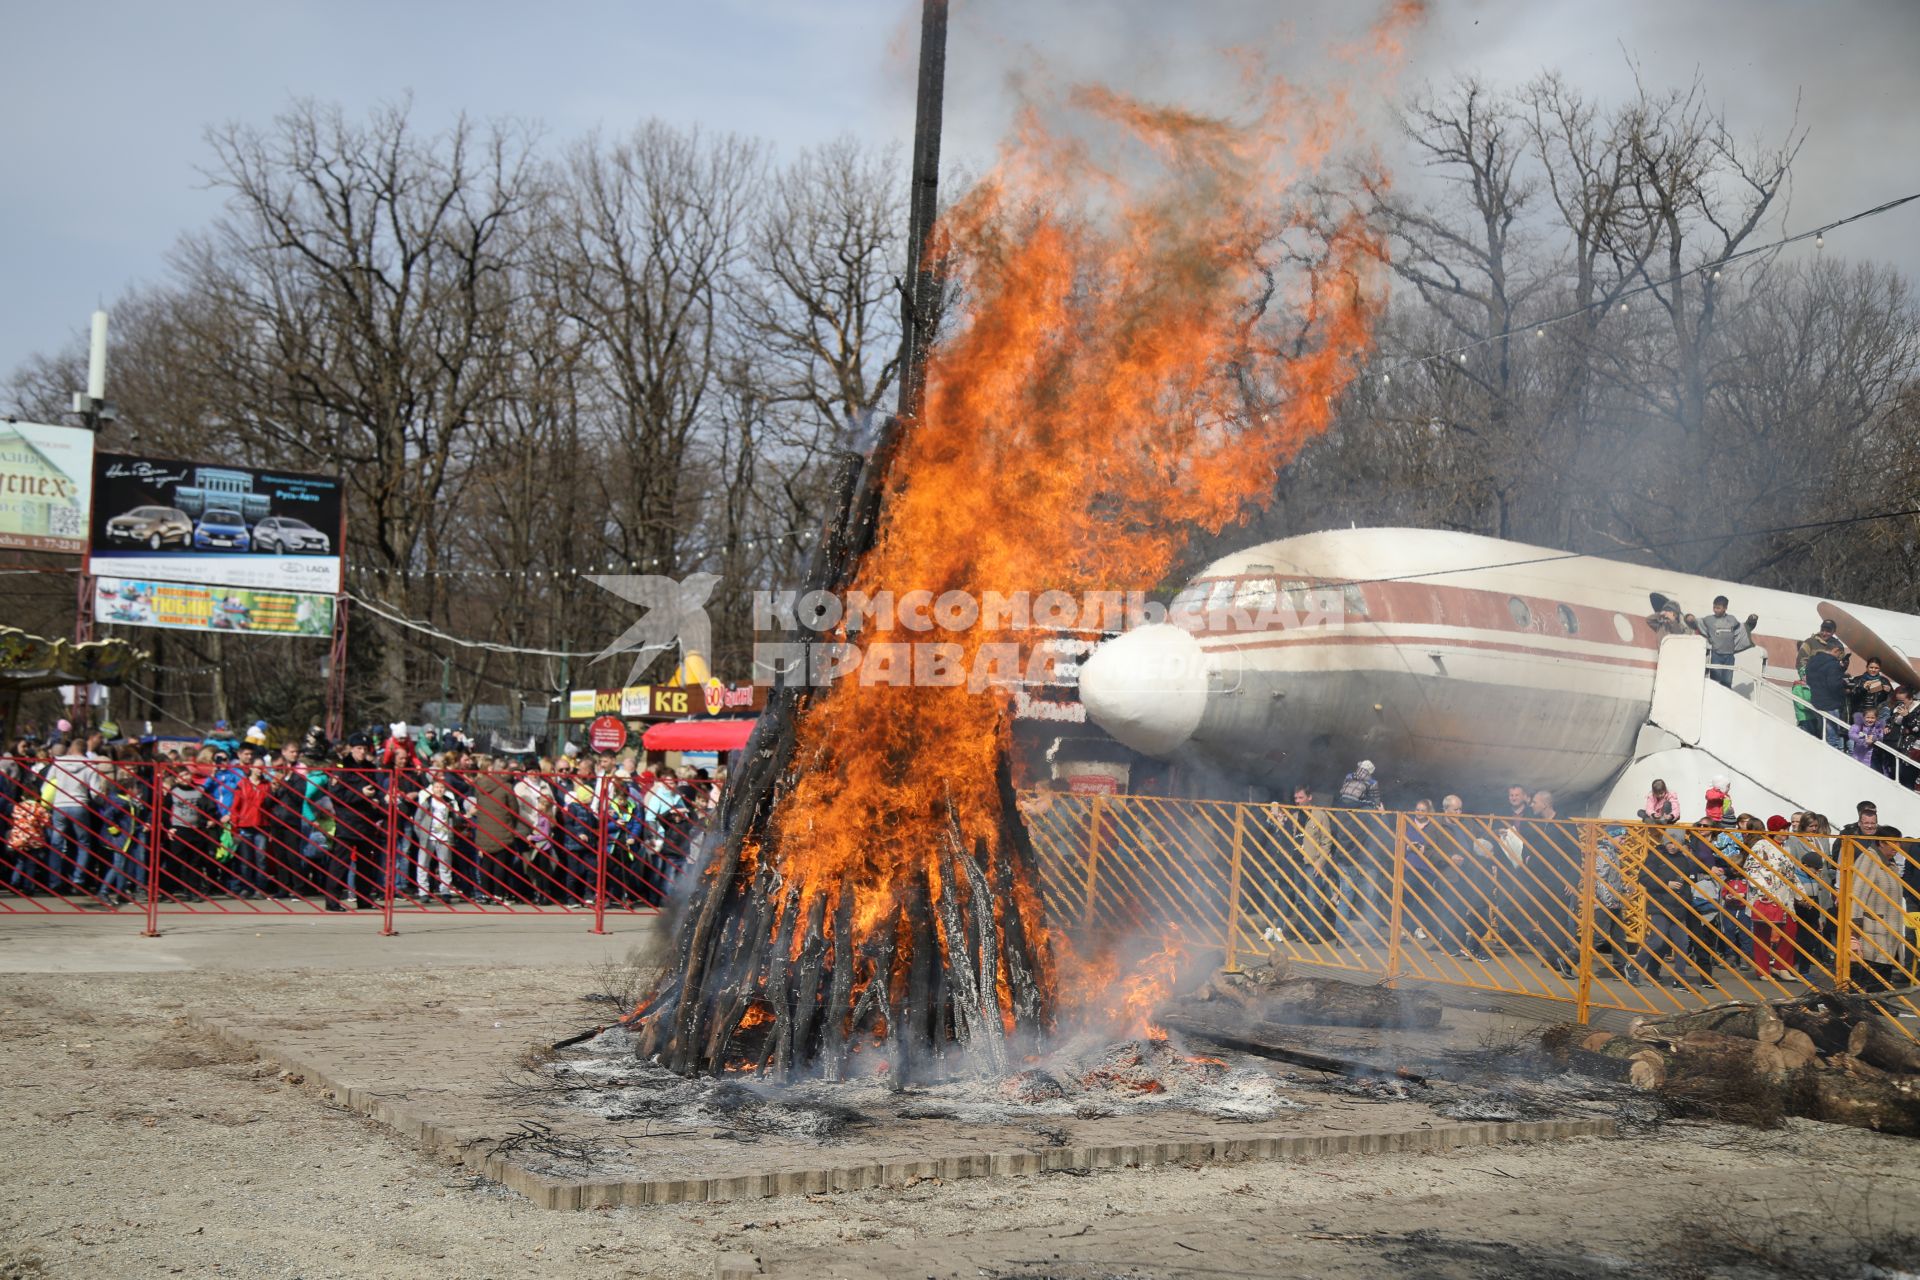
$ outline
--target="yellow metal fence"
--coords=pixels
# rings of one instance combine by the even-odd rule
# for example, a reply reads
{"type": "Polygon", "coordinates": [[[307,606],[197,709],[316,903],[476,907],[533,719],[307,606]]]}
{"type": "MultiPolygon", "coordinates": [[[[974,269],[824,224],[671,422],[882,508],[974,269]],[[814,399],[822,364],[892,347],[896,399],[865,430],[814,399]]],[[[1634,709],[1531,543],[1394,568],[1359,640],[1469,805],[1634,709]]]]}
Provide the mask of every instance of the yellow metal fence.
{"type": "MultiPolygon", "coordinates": [[[[1227,967],[1273,954],[1393,981],[1413,979],[1565,1002],[1579,1023],[1596,1007],[1654,1015],[1718,1000],[1786,998],[1819,987],[1884,992],[1919,985],[1904,876],[1920,841],[1711,827],[1316,808],[1134,796],[1047,793],[1024,800],[1054,921],[1088,942],[1177,929],[1191,946],[1218,948],[1227,967]]],[[[1912,996],[1895,996],[1883,1003],[1889,1013],[1920,1014],[1912,996]]]]}

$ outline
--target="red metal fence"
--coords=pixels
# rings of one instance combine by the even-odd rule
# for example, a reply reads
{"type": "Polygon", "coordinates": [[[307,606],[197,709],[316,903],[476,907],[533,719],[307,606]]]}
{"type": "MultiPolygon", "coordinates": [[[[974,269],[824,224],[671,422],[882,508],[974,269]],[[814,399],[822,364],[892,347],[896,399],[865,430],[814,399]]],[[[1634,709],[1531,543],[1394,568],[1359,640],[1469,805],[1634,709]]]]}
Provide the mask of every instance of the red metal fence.
{"type": "Polygon", "coordinates": [[[262,760],[219,765],[124,762],[65,755],[50,760],[8,759],[0,775],[0,915],[120,914],[142,918],[151,936],[165,913],[277,915],[377,911],[382,933],[393,933],[396,916],[443,913],[583,915],[601,933],[606,912],[656,912],[710,830],[718,783],[631,774],[594,759],[550,774],[506,769],[456,770],[415,763],[379,767],[262,760]]]}

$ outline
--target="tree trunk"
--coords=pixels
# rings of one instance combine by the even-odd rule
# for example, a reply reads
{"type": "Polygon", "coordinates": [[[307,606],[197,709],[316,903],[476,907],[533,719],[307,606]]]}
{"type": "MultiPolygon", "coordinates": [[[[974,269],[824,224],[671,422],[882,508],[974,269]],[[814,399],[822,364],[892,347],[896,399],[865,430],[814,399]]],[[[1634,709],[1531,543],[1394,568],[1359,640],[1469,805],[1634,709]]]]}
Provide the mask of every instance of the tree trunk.
{"type": "Polygon", "coordinates": [[[1899,1074],[1920,1074],[1920,1042],[1910,1038],[1878,1016],[1868,1016],[1852,1028],[1846,1048],[1849,1054],[1882,1069],[1899,1074]]]}
{"type": "Polygon", "coordinates": [[[1799,1032],[1809,1037],[1817,1050],[1823,1054],[1839,1053],[1847,1050],[1856,1019],[1826,1006],[1824,1002],[1818,1005],[1793,1003],[1777,1006],[1778,1015],[1790,1030],[1799,1032]]]}
{"type": "Polygon", "coordinates": [[[1786,1058],[1789,1069],[1796,1070],[1813,1065],[1819,1057],[1818,1049],[1811,1037],[1798,1029],[1789,1028],[1777,1047],[1786,1058]]]}
{"type": "Polygon", "coordinates": [[[1674,1042],[1697,1032],[1706,1032],[1751,1040],[1768,1045],[1778,1044],[1785,1034],[1786,1026],[1778,1014],[1765,1005],[1739,1003],[1719,1005],[1696,1011],[1677,1014],[1655,1020],[1635,1018],[1628,1032],[1633,1038],[1649,1042],[1674,1042]]]}
{"type": "Polygon", "coordinates": [[[1624,1080],[1641,1089],[1657,1089],[1664,1085],[1669,1073],[1671,1056],[1642,1042],[1605,1032],[1595,1032],[1577,1045],[1567,1045],[1553,1056],[1571,1069],[1602,1079],[1624,1080]]]}
{"type": "Polygon", "coordinates": [[[1771,1078],[1781,1077],[1790,1069],[1791,1059],[1775,1044],[1767,1044],[1741,1037],[1704,1030],[1687,1032],[1675,1045],[1676,1063],[1681,1072],[1691,1075],[1703,1074],[1730,1075],[1745,1067],[1771,1078]]]}
{"type": "Polygon", "coordinates": [[[1912,1078],[1867,1078],[1836,1071],[1810,1072],[1811,1097],[1802,1111],[1811,1118],[1902,1136],[1920,1136],[1920,1091],[1912,1078]]]}

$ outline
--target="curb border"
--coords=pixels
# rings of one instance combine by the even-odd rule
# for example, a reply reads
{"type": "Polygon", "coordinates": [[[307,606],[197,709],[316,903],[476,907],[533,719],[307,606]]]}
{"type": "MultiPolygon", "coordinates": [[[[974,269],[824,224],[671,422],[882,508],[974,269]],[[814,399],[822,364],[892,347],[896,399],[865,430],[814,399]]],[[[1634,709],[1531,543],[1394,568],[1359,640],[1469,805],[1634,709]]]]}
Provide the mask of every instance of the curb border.
{"type": "Polygon", "coordinates": [[[1193,1141],[1169,1141],[1005,1151],[706,1178],[559,1179],[533,1173],[504,1158],[470,1149],[458,1135],[364,1086],[354,1085],[211,1017],[188,1013],[186,1023],[229,1047],[274,1062],[352,1111],[383,1124],[432,1155],[446,1156],[522,1195],[540,1208],[570,1210],[680,1203],[727,1202],[895,1186],[918,1180],[1018,1176],[1062,1171],[1269,1160],[1302,1160],[1343,1154],[1394,1154],[1503,1144],[1617,1136],[1618,1123],[1610,1118],[1460,1124],[1405,1130],[1193,1141]]]}

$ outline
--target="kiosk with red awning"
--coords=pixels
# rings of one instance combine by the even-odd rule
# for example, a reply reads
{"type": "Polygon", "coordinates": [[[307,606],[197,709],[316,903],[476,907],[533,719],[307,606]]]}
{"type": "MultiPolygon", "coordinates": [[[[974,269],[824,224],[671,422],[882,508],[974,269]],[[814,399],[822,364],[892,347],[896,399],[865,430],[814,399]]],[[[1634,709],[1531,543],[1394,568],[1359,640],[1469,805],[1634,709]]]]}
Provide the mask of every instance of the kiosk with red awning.
{"type": "Polygon", "coordinates": [[[646,728],[641,740],[642,746],[649,751],[733,751],[745,747],[757,720],[753,719],[667,720],[646,728]]]}

